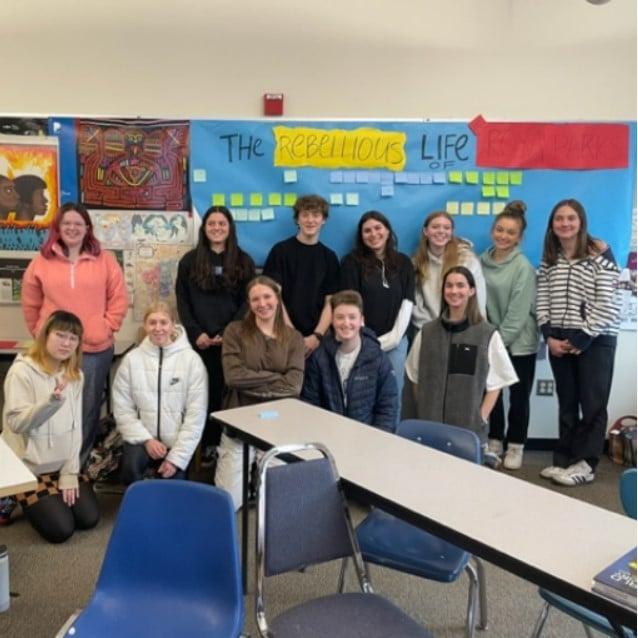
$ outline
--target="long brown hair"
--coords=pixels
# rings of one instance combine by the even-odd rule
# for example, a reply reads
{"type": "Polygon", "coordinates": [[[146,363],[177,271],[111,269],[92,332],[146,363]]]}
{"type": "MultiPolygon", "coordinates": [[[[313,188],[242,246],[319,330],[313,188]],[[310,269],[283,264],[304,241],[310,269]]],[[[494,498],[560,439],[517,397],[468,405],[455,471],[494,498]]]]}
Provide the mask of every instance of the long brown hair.
{"type": "Polygon", "coordinates": [[[383,263],[387,269],[388,275],[394,275],[399,270],[399,255],[397,251],[397,238],[389,220],[385,215],[375,210],[371,210],[364,213],[359,220],[356,233],[355,246],[351,253],[357,262],[361,264],[363,276],[367,278],[377,269],[379,260],[371,249],[363,243],[362,232],[363,226],[367,221],[372,220],[380,222],[389,232],[385,246],[383,263]]]}
{"type": "Polygon", "coordinates": [[[556,265],[561,249],[560,241],[553,231],[553,218],[560,207],[567,206],[576,212],[580,222],[580,226],[576,240],[576,249],[572,258],[577,259],[583,259],[591,255],[597,254],[599,251],[596,241],[587,231],[587,219],[585,210],[582,204],[578,200],[571,198],[561,200],[555,204],[550,214],[544,239],[542,261],[550,266],[556,265]]]}
{"type": "Polygon", "coordinates": [[[460,274],[465,278],[469,286],[475,290],[475,294],[469,297],[466,310],[466,315],[469,325],[475,325],[484,321],[484,319],[480,312],[478,305],[476,291],[476,285],[474,277],[471,271],[464,266],[458,265],[447,270],[442,278],[441,293],[441,316],[449,310],[444,294],[445,284],[449,275],[454,274],[460,274]]]}
{"type": "Polygon", "coordinates": [[[256,318],[250,307],[249,298],[251,289],[258,285],[262,285],[268,287],[275,293],[278,303],[274,319],[274,332],[273,337],[279,341],[286,347],[289,343],[292,330],[285,323],[283,311],[283,304],[280,285],[275,281],[269,277],[264,275],[258,275],[249,282],[246,287],[246,296],[248,309],[242,321],[242,333],[247,337],[254,339],[260,332],[256,322],[256,318]]]}
{"type": "Polygon", "coordinates": [[[412,260],[415,270],[416,280],[418,284],[423,284],[429,277],[429,272],[430,264],[428,251],[430,242],[423,231],[433,220],[439,217],[443,217],[451,223],[452,234],[444,250],[442,262],[441,273],[445,273],[452,267],[458,265],[463,252],[471,251],[471,245],[464,239],[454,236],[454,219],[447,211],[441,210],[437,210],[428,214],[424,220],[420,237],[419,243],[413,255],[412,260]]]}
{"type": "Polygon", "coordinates": [[[78,337],[78,343],[75,349],[68,359],[60,363],[61,369],[68,378],[75,381],[80,379],[80,367],[82,351],[82,343],[83,327],[79,318],[72,313],[62,310],[57,310],[51,313],[41,328],[33,343],[27,350],[26,354],[46,372],[51,375],[57,372],[51,366],[48,352],[46,346],[48,338],[51,332],[56,331],[70,332],[78,337]]]}
{"type": "Polygon", "coordinates": [[[198,234],[198,240],[195,250],[195,260],[194,267],[191,273],[191,278],[198,289],[209,291],[221,291],[234,292],[238,284],[254,275],[254,265],[248,255],[239,247],[238,243],[235,223],[229,209],[224,206],[211,206],[204,214],[198,234]],[[225,243],[222,264],[222,274],[211,273],[210,260],[211,245],[205,230],[207,219],[214,213],[222,214],[226,219],[229,225],[229,234],[225,243]]]}

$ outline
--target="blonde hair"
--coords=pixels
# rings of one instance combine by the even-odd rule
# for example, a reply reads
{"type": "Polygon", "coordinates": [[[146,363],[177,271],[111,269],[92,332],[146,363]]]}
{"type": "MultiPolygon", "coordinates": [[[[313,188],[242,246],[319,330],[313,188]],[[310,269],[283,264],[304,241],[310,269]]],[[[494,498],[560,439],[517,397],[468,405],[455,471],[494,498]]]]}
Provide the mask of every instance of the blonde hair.
{"type": "Polygon", "coordinates": [[[69,332],[78,337],[78,343],[74,351],[67,360],[60,362],[60,366],[63,372],[69,379],[76,381],[81,378],[80,366],[81,362],[83,327],[79,318],[72,313],[62,310],[58,310],[51,313],[41,328],[32,345],[27,349],[26,354],[43,370],[48,374],[53,375],[58,371],[52,367],[46,344],[50,334],[55,330],[69,332]]]}
{"type": "MultiPolygon", "coordinates": [[[[162,313],[167,315],[175,326],[178,322],[178,316],[175,307],[167,302],[162,300],[155,300],[148,305],[143,316],[143,323],[145,324],[148,317],[154,313],[162,313]]],[[[171,341],[175,341],[178,336],[178,331],[174,328],[171,333],[171,341]]],[[[145,334],[146,330],[142,328],[145,334]]]]}
{"type": "Polygon", "coordinates": [[[171,319],[173,323],[178,323],[178,316],[176,311],[173,305],[165,301],[161,300],[155,300],[148,305],[146,309],[143,317],[143,321],[147,321],[146,320],[151,313],[161,312],[167,315],[171,319]]]}
{"type": "MultiPolygon", "coordinates": [[[[454,219],[447,211],[441,210],[431,212],[427,215],[422,226],[422,230],[428,227],[433,220],[439,217],[443,217],[450,222],[452,230],[452,235],[445,247],[442,262],[441,273],[446,273],[450,268],[459,264],[460,258],[462,253],[471,250],[470,244],[465,240],[454,236],[454,219]]],[[[429,241],[425,233],[421,232],[420,240],[416,250],[413,255],[412,259],[418,284],[423,284],[429,277],[429,270],[430,264],[428,250],[429,252],[429,241]]]]}

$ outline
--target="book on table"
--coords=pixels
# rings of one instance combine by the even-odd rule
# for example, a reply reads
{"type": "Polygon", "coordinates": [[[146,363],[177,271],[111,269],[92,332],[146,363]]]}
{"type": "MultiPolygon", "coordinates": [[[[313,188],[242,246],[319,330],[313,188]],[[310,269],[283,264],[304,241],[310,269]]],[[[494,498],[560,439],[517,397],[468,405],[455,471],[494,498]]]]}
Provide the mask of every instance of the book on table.
{"type": "Polygon", "coordinates": [[[594,576],[592,583],[592,591],[636,610],[636,582],[637,548],[635,547],[617,559],[600,572],[594,576]]]}

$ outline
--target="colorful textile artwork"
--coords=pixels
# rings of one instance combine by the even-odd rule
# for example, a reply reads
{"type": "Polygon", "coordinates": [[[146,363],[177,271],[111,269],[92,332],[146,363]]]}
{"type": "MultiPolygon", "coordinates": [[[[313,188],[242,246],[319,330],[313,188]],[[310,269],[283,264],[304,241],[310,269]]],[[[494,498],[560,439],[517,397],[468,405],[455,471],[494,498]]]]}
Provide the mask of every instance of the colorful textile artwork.
{"type": "Polygon", "coordinates": [[[95,120],[79,119],[77,123],[78,187],[81,201],[89,208],[160,210],[190,210],[190,201],[188,178],[189,126],[185,121],[151,120],[95,120]]]}

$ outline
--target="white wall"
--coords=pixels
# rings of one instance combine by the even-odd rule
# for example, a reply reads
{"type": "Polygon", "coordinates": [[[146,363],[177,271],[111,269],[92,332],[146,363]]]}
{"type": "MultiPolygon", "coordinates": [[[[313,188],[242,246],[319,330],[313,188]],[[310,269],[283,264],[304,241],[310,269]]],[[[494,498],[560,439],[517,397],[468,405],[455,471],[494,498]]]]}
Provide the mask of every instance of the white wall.
{"type": "MultiPolygon", "coordinates": [[[[636,118],[636,0],[614,0],[603,6],[593,6],[582,0],[327,0],[315,3],[298,0],[136,0],[4,0],[0,36],[5,53],[0,110],[8,114],[106,115],[172,117],[259,117],[264,92],[284,92],[286,116],[301,118],[413,118],[468,119],[481,112],[487,119],[534,120],[636,118]]],[[[609,418],[636,412],[636,333],[621,333],[609,418]]],[[[556,402],[552,399],[534,399],[532,437],[554,437],[556,430],[556,402]]],[[[18,307],[0,306],[0,336],[27,337],[18,307]]],[[[121,335],[132,336],[137,328],[128,318],[121,335]]],[[[539,365],[539,376],[551,379],[550,371],[539,365]]]]}

